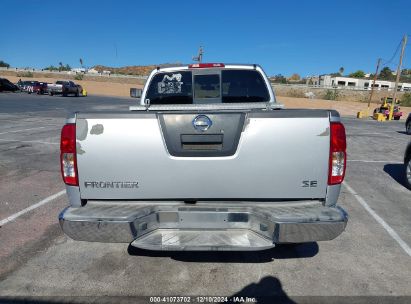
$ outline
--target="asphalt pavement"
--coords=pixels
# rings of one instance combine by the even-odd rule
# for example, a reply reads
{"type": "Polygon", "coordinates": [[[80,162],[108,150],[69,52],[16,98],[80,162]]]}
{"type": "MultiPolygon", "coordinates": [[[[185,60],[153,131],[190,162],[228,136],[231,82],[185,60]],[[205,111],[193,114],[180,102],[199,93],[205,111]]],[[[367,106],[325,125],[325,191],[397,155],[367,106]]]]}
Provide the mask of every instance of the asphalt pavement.
{"type": "Polygon", "coordinates": [[[134,249],[125,244],[107,244],[72,241],[61,232],[57,219],[58,213],[68,204],[60,174],[59,161],[59,133],[67,115],[75,111],[125,111],[136,102],[130,98],[90,96],[84,98],[30,95],[9,93],[0,95],[0,219],[3,223],[0,228],[0,296],[48,296],[52,299],[61,299],[65,296],[220,296],[247,295],[251,297],[282,296],[290,302],[304,302],[305,296],[319,296],[318,300],[333,296],[370,297],[363,299],[372,301],[383,297],[387,302],[402,301],[411,302],[411,191],[403,186],[403,153],[411,137],[406,135],[403,121],[383,123],[370,120],[360,120],[350,117],[342,118],[347,130],[348,159],[347,172],[339,203],[350,215],[346,231],[335,240],[294,246],[281,246],[261,252],[209,252],[191,253],[153,252],[134,249]],[[12,217],[23,211],[17,218],[12,217]]]}

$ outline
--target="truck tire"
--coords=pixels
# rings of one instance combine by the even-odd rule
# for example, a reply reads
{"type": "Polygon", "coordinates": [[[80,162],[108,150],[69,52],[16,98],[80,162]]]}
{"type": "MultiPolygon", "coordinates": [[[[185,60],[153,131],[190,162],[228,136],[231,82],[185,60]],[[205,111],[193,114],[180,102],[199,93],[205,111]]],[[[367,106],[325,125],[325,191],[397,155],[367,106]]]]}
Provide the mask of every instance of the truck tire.
{"type": "Polygon", "coordinates": [[[78,88],[75,94],[76,97],[79,97],[80,93],[79,95],[79,91],[78,88]]]}
{"type": "Polygon", "coordinates": [[[53,92],[50,91],[49,94],[49,96],[53,96],[54,95],[53,92]]]}
{"type": "Polygon", "coordinates": [[[406,133],[409,135],[411,135],[411,120],[407,123],[406,128],[406,133]]]}
{"type": "Polygon", "coordinates": [[[404,182],[406,187],[411,190],[411,155],[408,155],[405,160],[404,165],[404,182]]]}
{"type": "Polygon", "coordinates": [[[395,115],[394,120],[400,120],[400,116],[396,116],[395,115]]]}

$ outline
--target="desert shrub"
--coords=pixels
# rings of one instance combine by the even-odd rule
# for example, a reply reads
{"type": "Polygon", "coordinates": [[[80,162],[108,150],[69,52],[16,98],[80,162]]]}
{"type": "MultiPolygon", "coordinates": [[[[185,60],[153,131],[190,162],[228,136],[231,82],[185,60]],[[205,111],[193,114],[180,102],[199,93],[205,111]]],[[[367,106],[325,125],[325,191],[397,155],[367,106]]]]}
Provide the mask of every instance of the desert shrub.
{"type": "Polygon", "coordinates": [[[292,88],[288,91],[287,96],[291,97],[302,98],[304,98],[305,97],[303,92],[299,90],[292,88]]]}
{"type": "Polygon", "coordinates": [[[338,90],[334,89],[336,90],[327,89],[323,97],[326,100],[337,100],[340,94],[338,90]]]}
{"type": "Polygon", "coordinates": [[[26,72],[19,72],[17,73],[17,77],[21,77],[32,78],[34,76],[32,72],[28,71],[26,72]]]}
{"type": "Polygon", "coordinates": [[[405,93],[404,93],[402,97],[399,99],[401,100],[401,104],[402,106],[406,106],[411,107],[411,93],[407,93],[409,92],[405,93]]]}
{"type": "Polygon", "coordinates": [[[78,74],[76,74],[74,78],[76,80],[83,80],[84,76],[84,74],[80,73],[78,74]]]}
{"type": "Polygon", "coordinates": [[[362,94],[358,96],[355,101],[363,103],[368,103],[369,101],[369,96],[368,94],[364,95],[363,95],[362,94]]]}

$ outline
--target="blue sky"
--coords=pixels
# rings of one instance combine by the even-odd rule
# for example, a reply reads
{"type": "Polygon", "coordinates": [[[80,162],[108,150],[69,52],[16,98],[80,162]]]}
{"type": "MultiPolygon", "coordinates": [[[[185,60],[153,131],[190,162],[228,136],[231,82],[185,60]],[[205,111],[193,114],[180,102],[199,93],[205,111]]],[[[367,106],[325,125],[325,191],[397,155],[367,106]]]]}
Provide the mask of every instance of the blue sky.
{"type": "MultiPolygon", "coordinates": [[[[380,1],[347,0],[338,1],[152,1],[67,1],[67,5],[58,1],[2,1],[0,24],[2,31],[0,43],[0,58],[13,66],[42,68],[51,64],[57,65],[61,61],[75,67],[79,67],[79,58],[83,58],[86,67],[101,64],[111,66],[138,65],[178,62],[189,63],[200,45],[204,45],[205,52],[204,61],[209,62],[260,63],[269,75],[298,73],[303,76],[337,71],[342,65],[347,73],[359,69],[369,72],[374,72],[377,58],[390,59],[404,34],[411,34],[410,9],[410,0],[380,1]]],[[[409,43],[404,63],[405,67],[411,68],[411,43],[409,43]]]]}

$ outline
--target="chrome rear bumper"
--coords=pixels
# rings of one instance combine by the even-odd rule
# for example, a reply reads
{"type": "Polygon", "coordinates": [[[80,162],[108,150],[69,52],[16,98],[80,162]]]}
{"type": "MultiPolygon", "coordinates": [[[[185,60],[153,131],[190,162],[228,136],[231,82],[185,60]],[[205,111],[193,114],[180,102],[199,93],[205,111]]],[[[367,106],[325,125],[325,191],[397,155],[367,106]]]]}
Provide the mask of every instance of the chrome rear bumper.
{"type": "Polygon", "coordinates": [[[153,250],[260,250],[272,247],[277,243],[296,243],[316,241],[332,240],[343,232],[346,226],[348,218],[347,213],[340,207],[324,207],[321,202],[277,203],[228,202],[200,203],[193,205],[175,202],[113,202],[93,201],[82,207],[69,207],[63,210],[59,216],[60,225],[65,233],[74,240],[105,242],[122,242],[131,243],[136,247],[153,250]]]}

